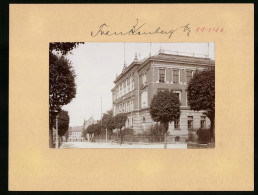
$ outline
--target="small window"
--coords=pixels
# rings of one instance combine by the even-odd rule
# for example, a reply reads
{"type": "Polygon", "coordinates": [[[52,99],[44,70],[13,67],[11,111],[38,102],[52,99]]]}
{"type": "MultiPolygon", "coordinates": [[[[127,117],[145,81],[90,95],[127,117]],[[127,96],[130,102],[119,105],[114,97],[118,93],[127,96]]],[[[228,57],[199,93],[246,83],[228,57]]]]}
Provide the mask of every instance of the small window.
{"type": "Polygon", "coordinates": [[[193,129],[193,116],[188,116],[188,129],[193,129]]]}
{"type": "Polygon", "coordinates": [[[165,81],[165,69],[159,69],[159,82],[164,83],[165,81]]]}
{"type": "Polygon", "coordinates": [[[191,70],[186,71],[187,73],[187,83],[189,83],[193,76],[193,71],[191,70]]]}
{"type": "Polygon", "coordinates": [[[145,123],[145,117],[143,117],[143,123],[145,123]]]}
{"type": "Polygon", "coordinates": [[[130,90],[130,78],[127,79],[128,93],[130,90]]]}
{"type": "Polygon", "coordinates": [[[173,91],[174,94],[178,97],[180,102],[181,102],[181,91],[173,91]]]}
{"type": "Polygon", "coordinates": [[[200,120],[201,125],[200,123],[201,129],[205,129],[206,127],[206,117],[205,116],[201,116],[201,122],[200,120]]]}
{"type": "Polygon", "coordinates": [[[175,139],[176,142],[180,141],[180,137],[178,136],[176,136],[175,139]]]}
{"type": "Polygon", "coordinates": [[[173,83],[179,83],[179,70],[173,70],[173,83]]]}
{"type": "Polygon", "coordinates": [[[179,130],[180,128],[180,124],[179,126],[180,122],[179,120],[175,120],[174,123],[174,128],[175,130],[179,130]]]}
{"type": "Polygon", "coordinates": [[[145,85],[146,83],[146,73],[142,74],[142,84],[145,85]]]}

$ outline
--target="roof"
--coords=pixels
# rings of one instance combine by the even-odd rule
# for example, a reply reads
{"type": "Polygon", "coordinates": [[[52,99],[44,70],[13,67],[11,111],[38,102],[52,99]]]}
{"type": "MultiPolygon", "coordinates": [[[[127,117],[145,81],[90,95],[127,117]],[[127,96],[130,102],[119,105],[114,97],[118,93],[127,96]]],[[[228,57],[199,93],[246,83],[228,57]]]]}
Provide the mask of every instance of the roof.
{"type": "Polygon", "coordinates": [[[134,61],[128,66],[124,68],[120,75],[115,79],[114,83],[115,83],[127,73],[134,65],[139,64],[140,64],[139,70],[140,69],[150,60],[159,61],[170,61],[178,63],[187,63],[203,65],[210,65],[215,66],[215,61],[209,58],[205,57],[198,57],[182,55],[168,54],[159,52],[157,55],[151,56],[148,57],[140,60],[134,61]]]}
{"type": "Polygon", "coordinates": [[[196,57],[192,56],[176,55],[172,54],[158,53],[160,54],[151,57],[151,59],[164,60],[169,60],[181,62],[185,62],[198,63],[202,63],[215,65],[215,64],[214,60],[209,59],[211,58],[196,57]]]}

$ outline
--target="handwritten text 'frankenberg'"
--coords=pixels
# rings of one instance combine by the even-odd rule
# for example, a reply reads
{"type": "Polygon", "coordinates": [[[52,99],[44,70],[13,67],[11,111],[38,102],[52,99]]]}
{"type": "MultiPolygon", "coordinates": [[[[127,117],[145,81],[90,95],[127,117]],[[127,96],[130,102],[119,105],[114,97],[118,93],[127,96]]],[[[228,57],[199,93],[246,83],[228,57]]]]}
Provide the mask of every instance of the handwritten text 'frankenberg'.
{"type": "Polygon", "coordinates": [[[185,32],[187,36],[189,36],[191,31],[189,24],[187,24],[178,28],[171,30],[163,30],[159,27],[156,27],[155,30],[147,32],[142,29],[143,27],[146,23],[140,24],[138,26],[138,18],[136,21],[136,24],[131,27],[128,31],[123,32],[119,31],[121,32],[116,31],[112,32],[109,29],[111,28],[105,23],[101,24],[97,30],[97,31],[95,34],[92,30],[91,35],[93,37],[95,37],[101,35],[111,36],[122,35],[150,35],[157,34],[168,35],[169,40],[173,34],[174,33],[178,30],[182,30],[182,32],[185,32]]]}

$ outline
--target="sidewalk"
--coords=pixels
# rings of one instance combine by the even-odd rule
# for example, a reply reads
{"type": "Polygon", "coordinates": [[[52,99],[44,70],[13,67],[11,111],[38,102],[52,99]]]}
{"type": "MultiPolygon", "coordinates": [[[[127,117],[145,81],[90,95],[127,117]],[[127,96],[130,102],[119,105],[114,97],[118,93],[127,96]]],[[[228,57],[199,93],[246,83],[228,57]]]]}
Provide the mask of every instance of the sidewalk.
{"type": "MultiPolygon", "coordinates": [[[[88,142],[63,142],[60,148],[104,148],[102,149],[111,148],[122,148],[135,149],[139,148],[145,149],[149,148],[156,149],[164,149],[164,145],[163,143],[149,144],[147,143],[127,144],[126,143],[121,145],[116,143],[110,144],[112,143],[106,143],[88,142]]],[[[177,144],[167,144],[167,148],[170,149],[187,149],[187,144],[185,143],[179,143],[177,144]]]]}

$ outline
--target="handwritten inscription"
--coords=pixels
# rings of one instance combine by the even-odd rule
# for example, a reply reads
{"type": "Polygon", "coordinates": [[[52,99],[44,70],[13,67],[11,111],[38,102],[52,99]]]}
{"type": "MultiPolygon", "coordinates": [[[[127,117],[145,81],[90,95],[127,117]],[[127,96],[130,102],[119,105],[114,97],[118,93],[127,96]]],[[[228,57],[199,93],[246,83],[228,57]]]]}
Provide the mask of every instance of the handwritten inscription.
{"type": "Polygon", "coordinates": [[[217,27],[197,27],[195,30],[195,32],[224,32],[224,28],[222,27],[223,28],[217,27]]]}
{"type": "Polygon", "coordinates": [[[167,30],[163,29],[159,26],[155,27],[154,29],[149,31],[144,28],[146,24],[147,23],[143,23],[139,24],[138,19],[136,19],[136,24],[131,27],[126,31],[122,32],[123,31],[112,31],[110,25],[108,25],[105,23],[101,24],[96,31],[91,31],[91,35],[92,37],[101,36],[112,36],[123,35],[121,36],[130,35],[140,35],[138,36],[145,35],[154,35],[156,34],[167,35],[168,39],[170,39],[175,32],[181,32],[186,34],[186,36],[189,36],[191,31],[190,24],[188,24],[175,28],[167,30]]]}

